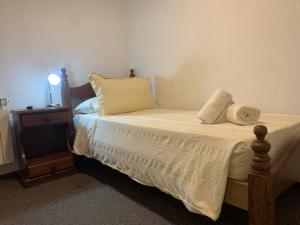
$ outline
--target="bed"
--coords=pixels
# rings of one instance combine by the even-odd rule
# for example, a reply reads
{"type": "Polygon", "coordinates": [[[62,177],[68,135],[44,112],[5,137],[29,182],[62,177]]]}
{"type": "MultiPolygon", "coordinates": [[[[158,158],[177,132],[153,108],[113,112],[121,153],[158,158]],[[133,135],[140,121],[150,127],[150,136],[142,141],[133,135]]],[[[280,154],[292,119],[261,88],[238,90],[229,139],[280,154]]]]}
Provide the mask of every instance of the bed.
{"type": "MultiPolygon", "coordinates": [[[[153,186],[181,200],[190,211],[206,215],[216,221],[221,210],[223,200],[227,203],[249,211],[249,225],[275,225],[275,199],[282,193],[299,180],[300,158],[300,140],[298,136],[300,129],[300,116],[294,115],[262,115],[262,121],[266,124],[255,126],[239,126],[231,124],[201,125],[195,116],[197,112],[191,111],[156,109],[111,116],[101,117],[96,114],[78,115],[74,116],[74,122],[77,132],[73,153],[97,159],[103,163],[126,174],[135,180],[145,185],[153,186]],[[197,168],[204,163],[198,163],[205,158],[205,170],[197,168]],[[255,141],[252,132],[253,128],[256,136],[255,141]]],[[[63,73],[62,82],[63,105],[74,107],[84,100],[96,96],[89,83],[80,87],[70,88],[68,84],[67,76],[63,73]]],[[[135,76],[132,70],[130,76],[135,76]]]]}

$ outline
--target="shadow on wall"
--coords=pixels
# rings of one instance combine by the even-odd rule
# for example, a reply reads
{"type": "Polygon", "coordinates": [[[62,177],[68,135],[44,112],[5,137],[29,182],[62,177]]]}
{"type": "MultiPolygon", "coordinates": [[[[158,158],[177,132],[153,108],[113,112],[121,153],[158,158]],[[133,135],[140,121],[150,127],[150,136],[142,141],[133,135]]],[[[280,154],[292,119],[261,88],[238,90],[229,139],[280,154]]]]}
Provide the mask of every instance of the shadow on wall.
{"type": "Polygon", "coordinates": [[[170,74],[158,74],[155,76],[156,90],[157,101],[159,106],[163,108],[182,109],[195,110],[199,110],[205,102],[211,93],[205,93],[205,87],[209,79],[208,75],[208,71],[207,63],[199,60],[191,60],[188,62],[181,66],[178,70],[174,71],[170,74]]]}

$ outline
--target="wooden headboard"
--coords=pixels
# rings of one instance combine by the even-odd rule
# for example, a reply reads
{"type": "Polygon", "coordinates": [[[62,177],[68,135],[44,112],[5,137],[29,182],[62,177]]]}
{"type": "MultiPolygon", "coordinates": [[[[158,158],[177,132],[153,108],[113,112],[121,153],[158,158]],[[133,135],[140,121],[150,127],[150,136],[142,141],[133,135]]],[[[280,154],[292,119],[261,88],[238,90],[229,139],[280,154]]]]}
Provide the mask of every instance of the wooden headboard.
{"type": "MultiPolygon", "coordinates": [[[[62,73],[61,77],[62,81],[62,87],[61,91],[62,97],[62,105],[74,108],[82,102],[90,98],[95,97],[95,93],[90,83],[87,83],[81,86],[77,87],[70,87],[69,84],[68,79],[68,75],[66,74],[66,70],[64,67],[61,71],[62,73]]],[[[131,77],[135,77],[135,74],[134,69],[130,69],[130,72],[129,76],[131,77]]]]}

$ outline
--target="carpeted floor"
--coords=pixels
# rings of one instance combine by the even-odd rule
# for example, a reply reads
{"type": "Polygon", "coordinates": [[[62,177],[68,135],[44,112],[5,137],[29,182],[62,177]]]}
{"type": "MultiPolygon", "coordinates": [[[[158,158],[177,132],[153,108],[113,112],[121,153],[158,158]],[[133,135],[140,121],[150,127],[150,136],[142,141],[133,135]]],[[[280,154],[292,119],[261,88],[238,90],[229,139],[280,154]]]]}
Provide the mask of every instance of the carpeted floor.
{"type": "MultiPolygon", "coordinates": [[[[222,213],[218,221],[214,222],[205,217],[188,212],[182,204],[177,200],[153,188],[143,186],[133,181],[127,177],[107,167],[95,164],[92,168],[85,172],[63,178],[27,189],[22,188],[16,179],[12,179],[0,180],[0,224],[7,225],[88,225],[160,225],[246,225],[248,220],[246,212],[231,206],[225,204],[223,208],[222,213]]],[[[294,186],[277,201],[277,207],[278,225],[295,225],[300,224],[300,186],[294,186]]]]}

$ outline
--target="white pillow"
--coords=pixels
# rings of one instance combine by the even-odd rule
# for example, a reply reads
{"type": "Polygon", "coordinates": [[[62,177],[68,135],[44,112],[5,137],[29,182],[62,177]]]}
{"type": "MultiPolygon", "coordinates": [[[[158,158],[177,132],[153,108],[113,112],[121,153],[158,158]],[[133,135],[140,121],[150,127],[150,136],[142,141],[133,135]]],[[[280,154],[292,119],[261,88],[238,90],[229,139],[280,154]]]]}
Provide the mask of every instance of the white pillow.
{"type": "Polygon", "coordinates": [[[104,76],[97,74],[91,74],[89,77],[90,82],[96,94],[99,98],[99,104],[100,110],[98,111],[100,115],[111,115],[131,112],[154,108],[156,107],[151,88],[150,80],[146,77],[122,78],[104,78],[104,76]]]}
{"type": "Polygon", "coordinates": [[[74,110],[75,114],[88,114],[97,113],[99,110],[99,106],[98,99],[100,98],[96,97],[95,97],[88,99],[79,104],[74,110]]]}

